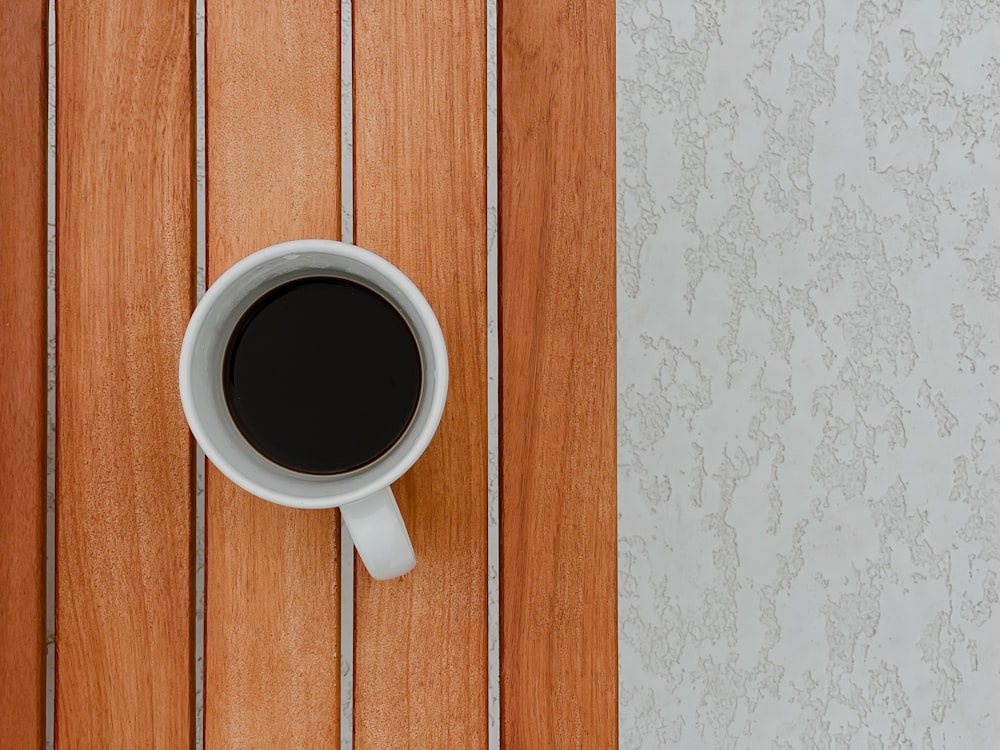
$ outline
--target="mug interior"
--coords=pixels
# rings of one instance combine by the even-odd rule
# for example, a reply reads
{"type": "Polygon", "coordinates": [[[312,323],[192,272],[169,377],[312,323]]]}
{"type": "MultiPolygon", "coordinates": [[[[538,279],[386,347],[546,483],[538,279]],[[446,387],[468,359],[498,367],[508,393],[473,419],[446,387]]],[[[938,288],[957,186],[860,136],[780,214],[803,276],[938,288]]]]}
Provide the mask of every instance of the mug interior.
{"type": "Polygon", "coordinates": [[[189,324],[181,355],[181,390],[185,413],[196,438],[208,457],[233,481],[262,498],[295,507],[330,507],[359,498],[394,481],[416,460],[434,433],[443,408],[447,369],[443,338],[429,306],[410,281],[384,259],[360,248],[331,241],[296,241],[257,252],[227,271],[205,294],[189,324]],[[416,411],[402,436],[386,453],[363,467],[342,474],[316,475],[296,472],[267,459],[249,444],[232,421],[223,392],[223,359],[232,330],[250,306],[268,291],[288,282],[310,276],[332,276],[362,283],[382,295],[403,315],[415,337],[421,361],[422,381],[416,411]]]}

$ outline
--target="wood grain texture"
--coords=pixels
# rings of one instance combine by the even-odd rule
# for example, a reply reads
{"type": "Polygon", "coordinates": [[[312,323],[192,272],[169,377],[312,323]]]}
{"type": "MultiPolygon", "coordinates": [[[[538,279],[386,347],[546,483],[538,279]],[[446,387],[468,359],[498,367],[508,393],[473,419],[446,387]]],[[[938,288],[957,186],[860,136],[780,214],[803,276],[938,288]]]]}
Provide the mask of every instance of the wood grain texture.
{"type": "MultiPolygon", "coordinates": [[[[259,748],[339,747],[340,686],[339,583],[339,511],[299,511],[267,503],[241,490],[209,465],[206,478],[206,543],[205,734],[207,750],[259,748]]],[[[340,237],[339,3],[314,0],[293,3],[234,0],[206,0],[207,268],[210,283],[237,260],[276,241],[340,237]]]]}
{"type": "Polygon", "coordinates": [[[189,0],[139,0],[129,3],[60,0],[57,18],[57,277],[56,742],[62,748],[185,748],[193,743],[193,443],[183,417],[177,388],[177,364],[184,328],[194,304],[195,263],[193,154],[192,17],[189,0]]]}
{"type": "Polygon", "coordinates": [[[618,740],[617,711],[615,236],[615,10],[613,0],[580,4],[567,0],[505,0],[500,21],[499,246],[501,559],[501,739],[504,748],[614,748],[618,740]]]}
{"type": "Polygon", "coordinates": [[[413,572],[391,582],[372,581],[359,561],[356,566],[355,631],[354,747],[362,750],[389,748],[485,748],[487,740],[487,539],[486,280],[485,3],[480,0],[418,0],[395,4],[365,0],[354,3],[355,237],[359,244],[382,255],[405,271],[429,299],[441,322],[449,352],[450,382],[447,405],[437,434],[425,455],[393,488],[414,544],[418,564],[413,572]]]}
{"type": "Polygon", "coordinates": [[[46,413],[46,139],[47,26],[45,0],[0,3],[0,89],[3,93],[3,105],[0,109],[0,395],[0,529],[0,746],[33,750],[44,745],[46,413]]]}

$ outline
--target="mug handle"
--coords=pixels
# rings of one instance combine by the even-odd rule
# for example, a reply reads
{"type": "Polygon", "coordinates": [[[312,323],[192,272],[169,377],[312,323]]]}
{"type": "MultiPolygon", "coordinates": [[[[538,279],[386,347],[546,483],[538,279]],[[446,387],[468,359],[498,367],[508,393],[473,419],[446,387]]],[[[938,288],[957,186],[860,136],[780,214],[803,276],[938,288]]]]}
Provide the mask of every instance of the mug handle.
{"type": "Polygon", "coordinates": [[[386,580],[403,575],[415,567],[416,561],[411,541],[397,504],[390,488],[386,487],[362,499],[340,506],[342,518],[351,536],[359,556],[373,578],[379,580],[386,580]]]}

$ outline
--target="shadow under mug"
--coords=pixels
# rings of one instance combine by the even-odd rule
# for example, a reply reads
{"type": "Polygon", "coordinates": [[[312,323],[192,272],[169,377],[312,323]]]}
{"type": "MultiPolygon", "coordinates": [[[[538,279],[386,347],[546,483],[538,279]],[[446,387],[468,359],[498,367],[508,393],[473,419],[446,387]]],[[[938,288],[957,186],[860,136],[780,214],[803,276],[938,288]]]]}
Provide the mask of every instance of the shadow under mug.
{"type": "Polygon", "coordinates": [[[373,578],[384,580],[402,575],[414,567],[416,555],[390,487],[423,453],[437,429],[445,404],[448,382],[448,360],[443,333],[429,304],[409,278],[382,257],[356,246],[329,240],[296,240],[261,249],[232,266],[209,288],[191,316],[180,353],[179,382],[183,410],[194,437],[212,463],[233,482],[259,498],[293,508],[314,509],[338,507],[362,561],[373,578]],[[350,472],[331,475],[302,474],[269,460],[248,443],[230,416],[223,389],[224,358],[230,336],[243,315],[258,299],[287,282],[314,276],[337,277],[357,282],[381,294],[403,315],[416,340],[422,371],[421,387],[415,412],[403,435],[379,458],[350,472]]]}

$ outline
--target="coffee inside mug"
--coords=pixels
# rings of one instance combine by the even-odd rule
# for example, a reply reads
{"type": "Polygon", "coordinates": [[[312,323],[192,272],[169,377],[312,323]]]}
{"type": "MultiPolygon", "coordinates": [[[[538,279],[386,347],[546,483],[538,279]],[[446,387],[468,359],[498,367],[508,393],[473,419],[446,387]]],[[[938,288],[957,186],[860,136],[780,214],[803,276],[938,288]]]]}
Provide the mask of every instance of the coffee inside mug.
{"type": "Polygon", "coordinates": [[[250,305],[233,327],[222,363],[223,393],[231,419],[247,441],[262,457],[295,472],[316,475],[336,475],[363,469],[385,455],[403,436],[416,415],[423,379],[420,351],[413,331],[402,313],[380,293],[359,281],[327,274],[300,277],[267,290],[250,305]]]}

